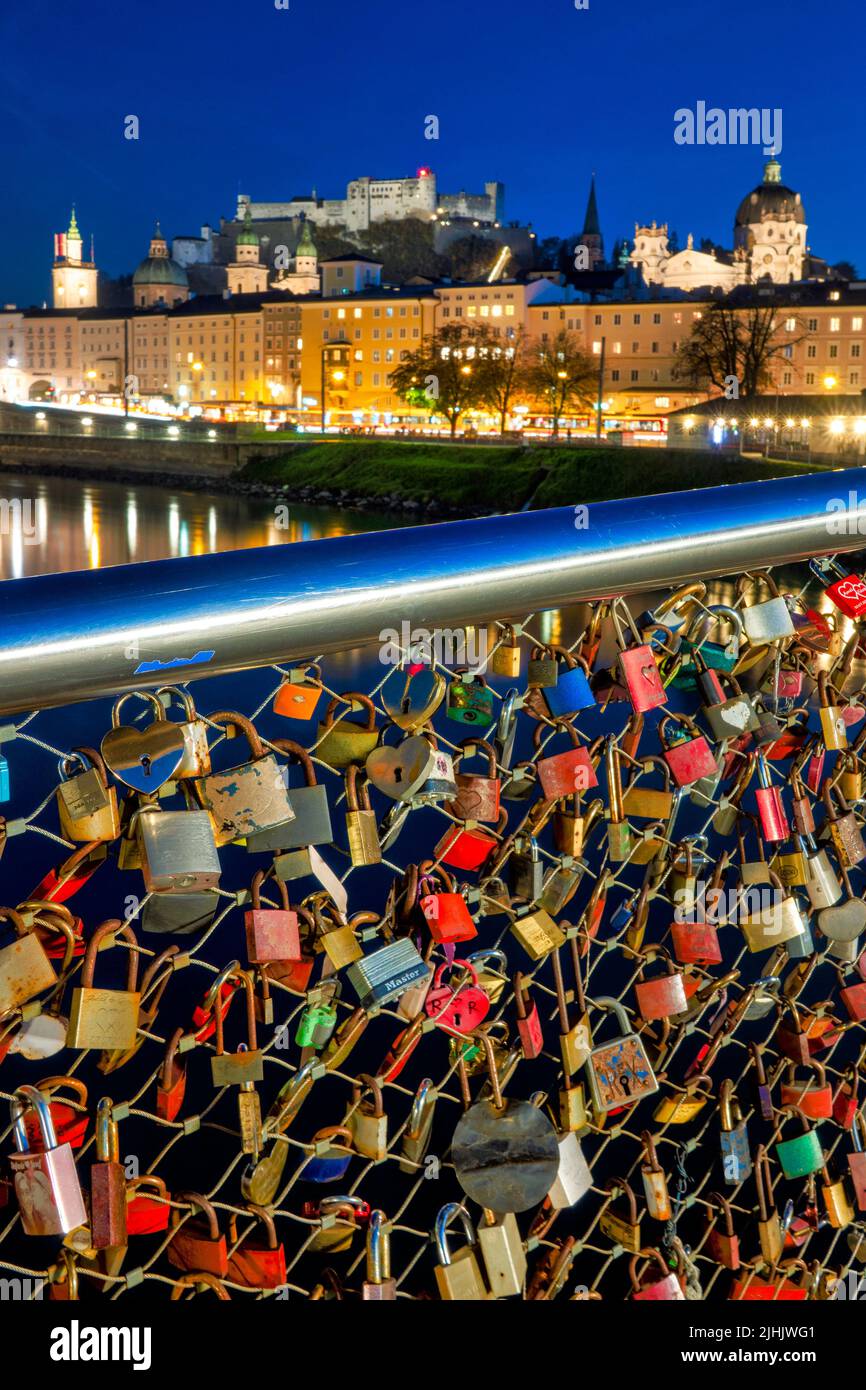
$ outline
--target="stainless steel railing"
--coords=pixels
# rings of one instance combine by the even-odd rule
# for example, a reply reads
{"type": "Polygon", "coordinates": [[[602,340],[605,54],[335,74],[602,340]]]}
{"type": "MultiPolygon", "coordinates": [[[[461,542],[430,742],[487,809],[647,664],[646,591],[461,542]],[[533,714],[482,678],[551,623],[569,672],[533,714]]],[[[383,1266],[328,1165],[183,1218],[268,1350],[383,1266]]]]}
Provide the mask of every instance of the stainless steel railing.
{"type": "Polygon", "coordinates": [[[184,681],[360,645],[404,620],[431,628],[491,620],[517,610],[542,609],[679,583],[699,574],[706,578],[863,547],[866,536],[866,495],[857,494],[865,469],[857,468],[776,480],[433,525],[319,541],[8,581],[2,587],[3,622],[0,631],[0,714],[53,706],[176,680],[184,681]]]}

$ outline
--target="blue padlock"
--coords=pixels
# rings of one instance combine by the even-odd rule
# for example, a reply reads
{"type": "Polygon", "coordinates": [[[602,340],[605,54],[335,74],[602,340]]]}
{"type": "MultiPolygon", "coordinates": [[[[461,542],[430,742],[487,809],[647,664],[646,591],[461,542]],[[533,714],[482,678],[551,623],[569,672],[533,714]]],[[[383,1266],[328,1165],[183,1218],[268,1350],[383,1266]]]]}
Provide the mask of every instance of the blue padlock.
{"type": "Polygon", "coordinates": [[[557,684],[542,689],[543,697],[552,718],[560,719],[596,705],[597,701],[589,683],[589,667],[585,660],[559,647],[550,648],[558,662],[564,660],[565,665],[559,664],[557,684]]]}
{"type": "Polygon", "coordinates": [[[0,755],[0,802],[8,802],[11,798],[10,775],[8,762],[4,756],[0,755]]]}
{"type": "Polygon", "coordinates": [[[320,1184],[339,1180],[345,1175],[354,1156],[353,1152],[344,1152],[352,1143],[351,1131],[346,1127],[333,1126],[316,1132],[312,1141],[316,1145],[330,1145],[323,1152],[311,1156],[303,1167],[302,1174],[303,1180],[320,1184]],[[339,1144],[339,1148],[332,1147],[334,1143],[339,1144]]]}

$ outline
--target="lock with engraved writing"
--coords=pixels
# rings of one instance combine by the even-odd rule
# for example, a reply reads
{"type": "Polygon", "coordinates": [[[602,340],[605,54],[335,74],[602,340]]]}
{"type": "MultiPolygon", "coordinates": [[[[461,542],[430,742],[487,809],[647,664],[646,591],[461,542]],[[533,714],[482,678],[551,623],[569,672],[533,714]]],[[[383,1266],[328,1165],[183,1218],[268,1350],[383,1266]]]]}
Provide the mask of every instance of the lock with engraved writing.
{"type": "Polygon", "coordinates": [[[57,788],[56,795],[61,833],[67,839],[78,842],[113,841],[120,833],[120,820],[116,789],[109,784],[106,766],[101,754],[92,748],[80,747],[60,760],[59,768],[62,780],[57,788]]]}
{"type": "Polygon", "coordinates": [[[132,926],[111,918],[99,926],[90,938],[84,958],[80,986],[73,991],[66,1044],[71,1047],[126,1051],[135,1045],[141,996],[136,987],[138,978],[138,945],[132,926]],[[127,954],[127,981],[125,990],[96,988],[93,984],[97,953],[102,942],[109,936],[126,941],[131,948],[127,954]]]}
{"type": "Polygon", "coordinates": [[[58,1145],[47,1101],[40,1091],[28,1084],[17,1089],[11,1101],[11,1115],[16,1151],[8,1158],[25,1234],[40,1236],[66,1234],[85,1224],[87,1215],[72,1149],[68,1142],[58,1145]],[[27,1106],[33,1106],[38,1117],[43,1146],[40,1152],[30,1151],[24,1121],[24,1113],[27,1106]]]}

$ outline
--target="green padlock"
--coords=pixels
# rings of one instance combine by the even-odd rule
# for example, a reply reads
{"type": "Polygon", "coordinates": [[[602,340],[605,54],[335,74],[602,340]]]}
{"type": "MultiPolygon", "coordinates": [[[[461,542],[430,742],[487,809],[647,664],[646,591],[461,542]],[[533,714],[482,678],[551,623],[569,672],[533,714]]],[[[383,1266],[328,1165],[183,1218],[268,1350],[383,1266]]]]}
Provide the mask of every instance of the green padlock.
{"type": "Polygon", "coordinates": [[[476,674],[467,679],[464,672],[458,672],[448,688],[446,715],[455,721],[478,728],[488,726],[493,723],[493,695],[483,676],[476,674]]]}
{"type": "Polygon", "coordinates": [[[786,1107],[783,1112],[786,1117],[798,1117],[804,1132],[795,1138],[778,1142],[776,1146],[776,1153],[786,1179],[806,1176],[822,1169],[825,1161],[820,1141],[816,1132],[811,1129],[805,1116],[794,1107],[786,1107]]]}

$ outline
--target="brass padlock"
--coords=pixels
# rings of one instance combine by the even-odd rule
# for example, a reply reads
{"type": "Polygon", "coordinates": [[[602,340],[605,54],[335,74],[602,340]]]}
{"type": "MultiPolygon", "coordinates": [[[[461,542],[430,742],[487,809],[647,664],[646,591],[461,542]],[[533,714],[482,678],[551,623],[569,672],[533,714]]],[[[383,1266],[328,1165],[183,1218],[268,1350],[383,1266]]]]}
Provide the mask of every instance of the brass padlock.
{"type": "Polygon", "coordinates": [[[60,760],[59,769],[62,780],[56,791],[60,828],[64,837],[75,842],[113,841],[120,833],[120,820],[116,789],[109,785],[106,765],[100,753],[90,747],[79,747],[60,760]],[[69,773],[76,763],[82,771],[69,773]]]}
{"type": "Polygon", "coordinates": [[[98,927],[89,941],[84,958],[80,986],[73,991],[67,1037],[67,1046],[89,1049],[126,1050],[135,1045],[141,996],[136,987],[138,976],[138,944],[132,926],[110,918],[98,927]],[[126,990],[94,988],[93,982],[97,953],[102,942],[110,936],[124,939],[131,948],[128,954],[126,990]]]}

